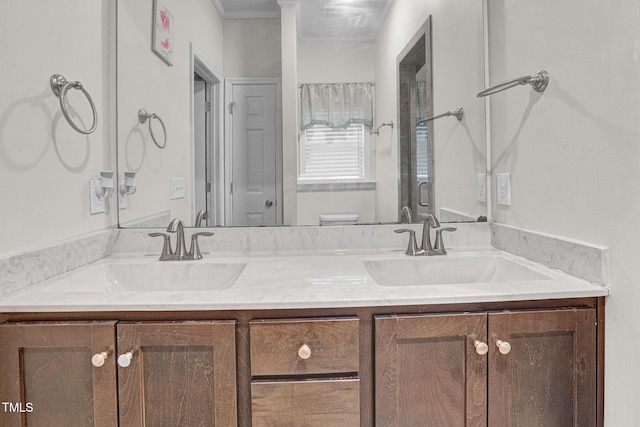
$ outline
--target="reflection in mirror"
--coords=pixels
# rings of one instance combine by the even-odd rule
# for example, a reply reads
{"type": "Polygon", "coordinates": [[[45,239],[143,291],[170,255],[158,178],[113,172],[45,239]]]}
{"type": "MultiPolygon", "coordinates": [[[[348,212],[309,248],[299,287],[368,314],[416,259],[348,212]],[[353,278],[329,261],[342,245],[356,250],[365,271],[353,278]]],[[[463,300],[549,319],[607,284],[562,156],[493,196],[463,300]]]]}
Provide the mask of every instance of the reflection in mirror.
{"type": "Polygon", "coordinates": [[[400,187],[399,208],[402,222],[422,222],[427,214],[435,215],[434,209],[433,172],[433,145],[429,137],[433,132],[433,122],[424,122],[425,118],[432,116],[433,110],[431,56],[431,16],[399,56],[398,73],[399,134],[400,178],[400,187]]]}
{"type": "MultiPolygon", "coordinates": [[[[486,171],[484,140],[484,102],[474,99],[478,88],[483,87],[482,0],[457,0],[445,2],[430,0],[417,4],[409,0],[354,1],[338,8],[331,0],[298,0],[295,14],[283,13],[275,0],[271,9],[266,2],[225,0],[164,1],[175,22],[173,63],[171,67],[151,50],[152,1],[118,1],[118,107],[118,169],[121,180],[126,172],[136,172],[137,193],[120,198],[119,222],[121,227],[166,227],[172,217],[182,218],[185,225],[218,226],[247,225],[318,225],[323,217],[345,224],[398,222],[402,206],[407,206],[416,222],[424,212],[432,212],[443,221],[475,220],[486,213],[486,202],[476,199],[477,175],[486,171]],[[373,122],[358,129],[363,138],[354,153],[365,169],[361,175],[351,175],[346,179],[305,179],[306,142],[309,137],[301,128],[300,105],[291,106],[293,98],[283,96],[294,89],[299,96],[303,84],[372,83],[373,93],[373,122]],[[153,143],[149,127],[137,123],[136,112],[142,107],[161,116],[167,129],[167,148],[160,151],[153,143]],[[423,39],[422,66],[405,62],[403,72],[396,62],[412,49],[429,16],[433,26],[431,41],[423,39]],[[464,106],[465,119],[416,125],[416,120],[434,112],[451,110],[451,106],[464,106]],[[406,112],[398,102],[398,76],[410,76],[412,102],[406,112]],[[283,52],[295,52],[295,70],[291,70],[283,52]],[[402,181],[410,158],[413,178],[402,181]],[[284,36],[292,26],[298,29],[297,37],[284,36]],[[403,140],[412,141],[413,151],[406,151],[403,140]],[[296,121],[294,136],[288,124],[296,121]],[[285,111],[298,111],[294,117],[285,111]]],[[[346,146],[333,135],[319,148],[333,154],[346,146]]],[[[161,135],[162,129],[150,130],[161,135]]]]}

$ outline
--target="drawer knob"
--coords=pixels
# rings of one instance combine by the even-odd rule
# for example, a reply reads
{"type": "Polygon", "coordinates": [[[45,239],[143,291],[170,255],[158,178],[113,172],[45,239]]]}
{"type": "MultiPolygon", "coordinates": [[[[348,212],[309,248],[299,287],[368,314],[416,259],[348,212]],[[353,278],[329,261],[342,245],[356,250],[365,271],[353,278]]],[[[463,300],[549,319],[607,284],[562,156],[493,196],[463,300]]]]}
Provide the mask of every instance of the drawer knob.
{"type": "Polygon", "coordinates": [[[305,344],[301,346],[298,351],[298,355],[301,359],[306,360],[310,358],[311,356],[311,350],[309,346],[305,344]]]}
{"type": "Polygon", "coordinates": [[[488,345],[484,342],[476,340],[475,342],[474,340],[474,345],[476,349],[477,354],[481,355],[485,355],[488,351],[488,345]]]}
{"type": "Polygon", "coordinates": [[[508,342],[500,340],[496,340],[496,346],[497,346],[500,353],[504,355],[508,354],[511,350],[511,346],[508,342]]]}
{"type": "Polygon", "coordinates": [[[129,366],[133,357],[133,353],[134,352],[130,351],[129,352],[122,354],[118,357],[117,362],[120,367],[125,368],[129,366]]]}
{"type": "Polygon", "coordinates": [[[99,368],[103,366],[110,353],[107,351],[103,351],[103,352],[95,354],[92,356],[91,361],[92,365],[99,368]]]}

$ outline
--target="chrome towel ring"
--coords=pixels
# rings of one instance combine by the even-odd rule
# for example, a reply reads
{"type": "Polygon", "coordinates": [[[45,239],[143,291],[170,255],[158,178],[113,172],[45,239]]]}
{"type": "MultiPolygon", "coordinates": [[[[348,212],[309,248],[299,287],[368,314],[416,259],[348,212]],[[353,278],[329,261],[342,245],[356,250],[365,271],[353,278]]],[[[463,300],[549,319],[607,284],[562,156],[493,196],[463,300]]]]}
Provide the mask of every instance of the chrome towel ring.
{"type": "Polygon", "coordinates": [[[167,135],[166,128],[163,121],[157,114],[153,113],[147,113],[145,109],[140,108],[138,112],[138,118],[140,123],[144,124],[148,119],[149,123],[149,131],[152,139],[156,146],[161,149],[165,148],[167,144],[167,135]],[[164,135],[164,142],[161,146],[158,142],[153,132],[151,124],[151,119],[155,119],[158,120],[162,127],[164,135]]]}
{"type": "Polygon", "coordinates": [[[64,116],[73,129],[82,134],[90,134],[94,132],[97,126],[97,115],[96,108],[92,99],[88,92],[84,88],[82,84],[78,81],[67,81],[61,74],[53,74],[50,79],[50,86],[53,92],[59,99],[61,109],[64,116]],[[85,95],[91,107],[93,116],[93,124],[89,130],[82,129],[75,124],[68,113],[65,99],[67,92],[72,88],[79,90],[85,95]]]}
{"type": "Polygon", "coordinates": [[[547,87],[549,79],[548,72],[542,70],[533,75],[524,76],[509,80],[483,90],[477,94],[477,97],[483,97],[497,93],[511,88],[518,85],[532,84],[533,89],[537,92],[543,92],[547,87]]]}

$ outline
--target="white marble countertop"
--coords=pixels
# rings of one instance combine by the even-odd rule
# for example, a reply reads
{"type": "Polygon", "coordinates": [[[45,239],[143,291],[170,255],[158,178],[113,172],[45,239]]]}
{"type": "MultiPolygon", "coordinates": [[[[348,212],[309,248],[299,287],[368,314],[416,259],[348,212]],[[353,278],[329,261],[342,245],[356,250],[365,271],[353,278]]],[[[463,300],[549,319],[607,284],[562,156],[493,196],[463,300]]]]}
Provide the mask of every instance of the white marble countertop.
{"type": "Polygon", "coordinates": [[[32,285],[24,289],[0,297],[0,312],[147,311],[201,310],[293,309],[493,302],[606,296],[610,292],[606,288],[492,248],[480,248],[476,250],[451,250],[445,259],[463,263],[470,257],[495,257],[505,260],[511,265],[518,265],[532,272],[536,279],[495,280],[490,278],[475,282],[464,279],[462,283],[392,286],[378,283],[366,267],[364,261],[405,261],[427,263],[446,257],[407,257],[402,251],[335,251],[317,252],[301,255],[257,256],[225,256],[221,254],[207,254],[201,261],[159,262],[156,255],[141,254],[122,256],[114,255],[86,265],[56,277],[32,285]],[[178,285],[159,290],[148,284],[144,287],[123,288],[118,285],[101,283],[95,272],[106,264],[148,264],[153,271],[177,263],[246,264],[233,284],[217,290],[184,290],[178,285]]]}

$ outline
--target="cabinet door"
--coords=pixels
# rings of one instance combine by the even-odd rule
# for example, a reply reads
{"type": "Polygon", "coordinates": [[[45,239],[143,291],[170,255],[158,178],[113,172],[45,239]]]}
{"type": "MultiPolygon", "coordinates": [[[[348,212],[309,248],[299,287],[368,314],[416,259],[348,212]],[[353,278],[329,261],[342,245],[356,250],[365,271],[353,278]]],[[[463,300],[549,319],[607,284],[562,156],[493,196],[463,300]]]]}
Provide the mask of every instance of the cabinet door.
{"type": "Polygon", "coordinates": [[[0,426],[11,426],[118,426],[117,409],[115,352],[115,322],[71,322],[67,323],[22,323],[0,325],[0,396],[3,403],[0,409],[0,426]],[[92,356],[104,352],[108,355],[101,367],[92,366],[92,356]]]}
{"type": "Polygon", "coordinates": [[[486,314],[454,314],[450,315],[380,316],[375,317],[375,404],[376,426],[417,427],[432,426],[486,426],[486,381],[487,357],[478,353],[483,353],[481,346],[479,351],[474,345],[475,341],[486,343],[486,314]]]}
{"type": "Polygon", "coordinates": [[[596,317],[594,309],[570,309],[566,310],[501,313],[489,315],[490,346],[489,359],[489,426],[531,426],[558,427],[577,426],[582,427],[595,426],[596,414],[596,317]],[[500,340],[508,344],[501,354],[496,342],[500,340]]]}
{"type": "Polygon", "coordinates": [[[206,321],[202,322],[118,323],[119,381],[120,425],[129,427],[138,426],[211,426],[229,427],[236,426],[237,420],[235,354],[235,321],[206,321]]]}

